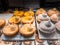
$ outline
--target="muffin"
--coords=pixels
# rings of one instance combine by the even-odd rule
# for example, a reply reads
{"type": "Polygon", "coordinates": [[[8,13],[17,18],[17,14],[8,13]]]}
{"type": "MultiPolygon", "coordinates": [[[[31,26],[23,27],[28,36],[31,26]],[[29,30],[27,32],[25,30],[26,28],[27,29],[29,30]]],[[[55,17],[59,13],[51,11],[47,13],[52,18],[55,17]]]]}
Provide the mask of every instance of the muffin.
{"type": "Polygon", "coordinates": [[[0,28],[4,26],[6,24],[6,20],[4,19],[0,19],[0,28]]]}
{"type": "Polygon", "coordinates": [[[34,21],[34,17],[30,16],[25,16],[27,17],[22,17],[21,22],[25,24],[27,24],[28,22],[28,24],[33,22],[34,21]]]}
{"type": "Polygon", "coordinates": [[[36,27],[31,24],[24,24],[20,29],[19,31],[21,35],[25,37],[30,37],[34,35],[32,34],[34,34],[36,29],[34,28],[36,27]]]}
{"type": "Polygon", "coordinates": [[[39,28],[38,28],[40,32],[44,33],[45,34],[50,34],[56,31],[55,25],[50,21],[43,21],[39,24],[39,28]]]}
{"type": "Polygon", "coordinates": [[[37,22],[46,21],[47,21],[51,18],[46,14],[41,14],[36,17],[37,19],[36,18],[37,22]]]}
{"type": "Polygon", "coordinates": [[[42,8],[41,8],[36,11],[36,15],[42,14],[46,14],[46,11],[42,8]]]}
{"type": "Polygon", "coordinates": [[[9,23],[13,23],[17,24],[20,23],[21,19],[19,16],[15,16],[11,17],[8,21],[9,23]]]}
{"type": "Polygon", "coordinates": [[[55,24],[57,30],[60,31],[60,21],[55,24]]]}
{"type": "Polygon", "coordinates": [[[5,36],[11,37],[15,36],[18,32],[18,25],[16,24],[8,24],[6,25],[5,25],[2,31],[5,36]]]}

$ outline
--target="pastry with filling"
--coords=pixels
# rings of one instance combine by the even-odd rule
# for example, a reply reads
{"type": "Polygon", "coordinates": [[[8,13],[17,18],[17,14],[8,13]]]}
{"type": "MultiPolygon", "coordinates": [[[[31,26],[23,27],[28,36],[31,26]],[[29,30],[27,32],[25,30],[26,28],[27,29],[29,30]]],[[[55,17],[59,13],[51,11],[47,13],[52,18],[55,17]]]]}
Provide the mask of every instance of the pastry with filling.
{"type": "Polygon", "coordinates": [[[58,31],[60,31],[60,21],[55,24],[55,25],[58,31]]]}
{"type": "Polygon", "coordinates": [[[18,25],[16,24],[8,24],[4,26],[3,30],[2,30],[4,35],[10,37],[11,37],[15,36],[18,32],[18,25]]]}
{"type": "Polygon", "coordinates": [[[24,11],[18,11],[20,12],[16,15],[22,17],[24,15],[24,11]]]}
{"type": "Polygon", "coordinates": [[[15,10],[13,14],[14,16],[18,16],[22,17],[24,15],[24,11],[21,11],[15,10]]]}
{"type": "Polygon", "coordinates": [[[6,24],[6,20],[1,18],[0,19],[0,28],[4,26],[6,24]]]}
{"type": "Polygon", "coordinates": [[[36,18],[37,22],[46,21],[47,21],[51,18],[47,15],[45,14],[40,14],[36,17],[37,19],[36,18]]]}
{"type": "Polygon", "coordinates": [[[21,19],[19,16],[15,16],[11,17],[8,21],[10,22],[8,23],[14,23],[16,24],[20,23],[21,19]]]}
{"type": "Polygon", "coordinates": [[[34,16],[34,13],[32,9],[29,10],[24,13],[24,16],[34,16]]]}
{"type": "Polygon", "coordinates": [[[19,31],[21,35],[25,37],[30,37],[34,35],[32,34],[34,34],[36,29],[34,28],[36,27],[31,24],[24,24],[20,29],[19,31]]]}
{"type": "Polygon", "coordinates": [[[51,34],[51,33],[55,32],[56,28],[55,30],[55,26],[50,20],[48,21],[43,21],[37,26],[40,28],[38,28],[40,32],[47,34],[51,34]]]}
{"type": "Polygon", "coordinates": [[[42,8],[41,8],[36,11],[36,15],[42,14],[46,14],[46,11],[42,8]]]}
{"type": "Polygon", "coordinates": [[[34,17],[30,16],[25,16],[27,17],[22,17],[21,22],[24,23],[32,23],[34,21],[34,17]]]}

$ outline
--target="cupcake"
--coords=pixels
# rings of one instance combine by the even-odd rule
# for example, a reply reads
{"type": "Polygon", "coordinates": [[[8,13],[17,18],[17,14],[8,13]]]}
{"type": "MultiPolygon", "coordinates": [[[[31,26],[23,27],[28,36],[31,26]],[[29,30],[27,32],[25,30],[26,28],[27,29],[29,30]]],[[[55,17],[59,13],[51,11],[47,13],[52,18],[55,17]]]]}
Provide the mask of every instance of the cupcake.
{"type": "Polygon", "coordinates": [[[47,21],[51,18],[46,14],[41,14],[36,17],[37,18],[37,22],[46,21],[47,21]]]}
{"type": "Polygon", "coordinates": [[[55,24],[57,30],[60,31],[60,20],[59,22],[55,24]]]}
{"type": "Polygon", "coordinates": [[[51,33],[55,32],[56,28],[55,30],[55,26],[50,20],[48,21],[43,21],[39,24],[39,28],[40,32],[47,34],[51,34],[51,33]]]}

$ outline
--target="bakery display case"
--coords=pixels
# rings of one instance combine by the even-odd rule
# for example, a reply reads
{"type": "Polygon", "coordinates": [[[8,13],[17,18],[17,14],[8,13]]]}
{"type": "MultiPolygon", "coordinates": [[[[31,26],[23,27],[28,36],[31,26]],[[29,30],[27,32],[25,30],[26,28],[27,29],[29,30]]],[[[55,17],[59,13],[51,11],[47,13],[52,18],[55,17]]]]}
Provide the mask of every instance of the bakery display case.
{"type": "Polygon", "coordinates": [[[1,8],[0,13],[0,45],[60,45],[60,0],[51,0],[53,1],[48,0],[44,1],[46,0],[7,0],[3,1],[5,0],[0,0],[0,7],[1,5],[0,10],[1,8]]]}

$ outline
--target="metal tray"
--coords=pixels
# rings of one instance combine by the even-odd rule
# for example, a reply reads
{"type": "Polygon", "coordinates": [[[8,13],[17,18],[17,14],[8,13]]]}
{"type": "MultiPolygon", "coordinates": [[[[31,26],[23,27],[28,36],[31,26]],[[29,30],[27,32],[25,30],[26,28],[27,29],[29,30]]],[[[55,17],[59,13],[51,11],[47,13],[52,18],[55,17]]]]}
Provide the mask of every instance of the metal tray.
{"type": "MultiPolygon", "coordinates": [[[[2,40],[14,41],[18,40],[18,41],[22,40],[20,41],[29,40],[35,40],[35,32],[34,35],[32,37],[26,38],[19,34],[18,34],[13,37],[8,37],[3,34],[2,33],[1,39],[2,37],[2,40]]],[[[14,15],[12,14],[0,14],[0,18],[2,18],[6,19],[7,24],[8,23],[8,19],[12,17],[14,15]]],[[[21,26],[21,25],[22,24],[18,25],[21,26]]]]}
{"type": "Polygon", "coordinates": [[[57,31],[54,33],[50,35],[46,35],[41,33],[38,28],[39,28],[38,25],[39,25],[36,21],[36,26],[38,33],[39,39],[50,40],[52,39],[53,40],[57,39],[55,40],[60,39],[60,33],[57,32],[57,31]]]}

